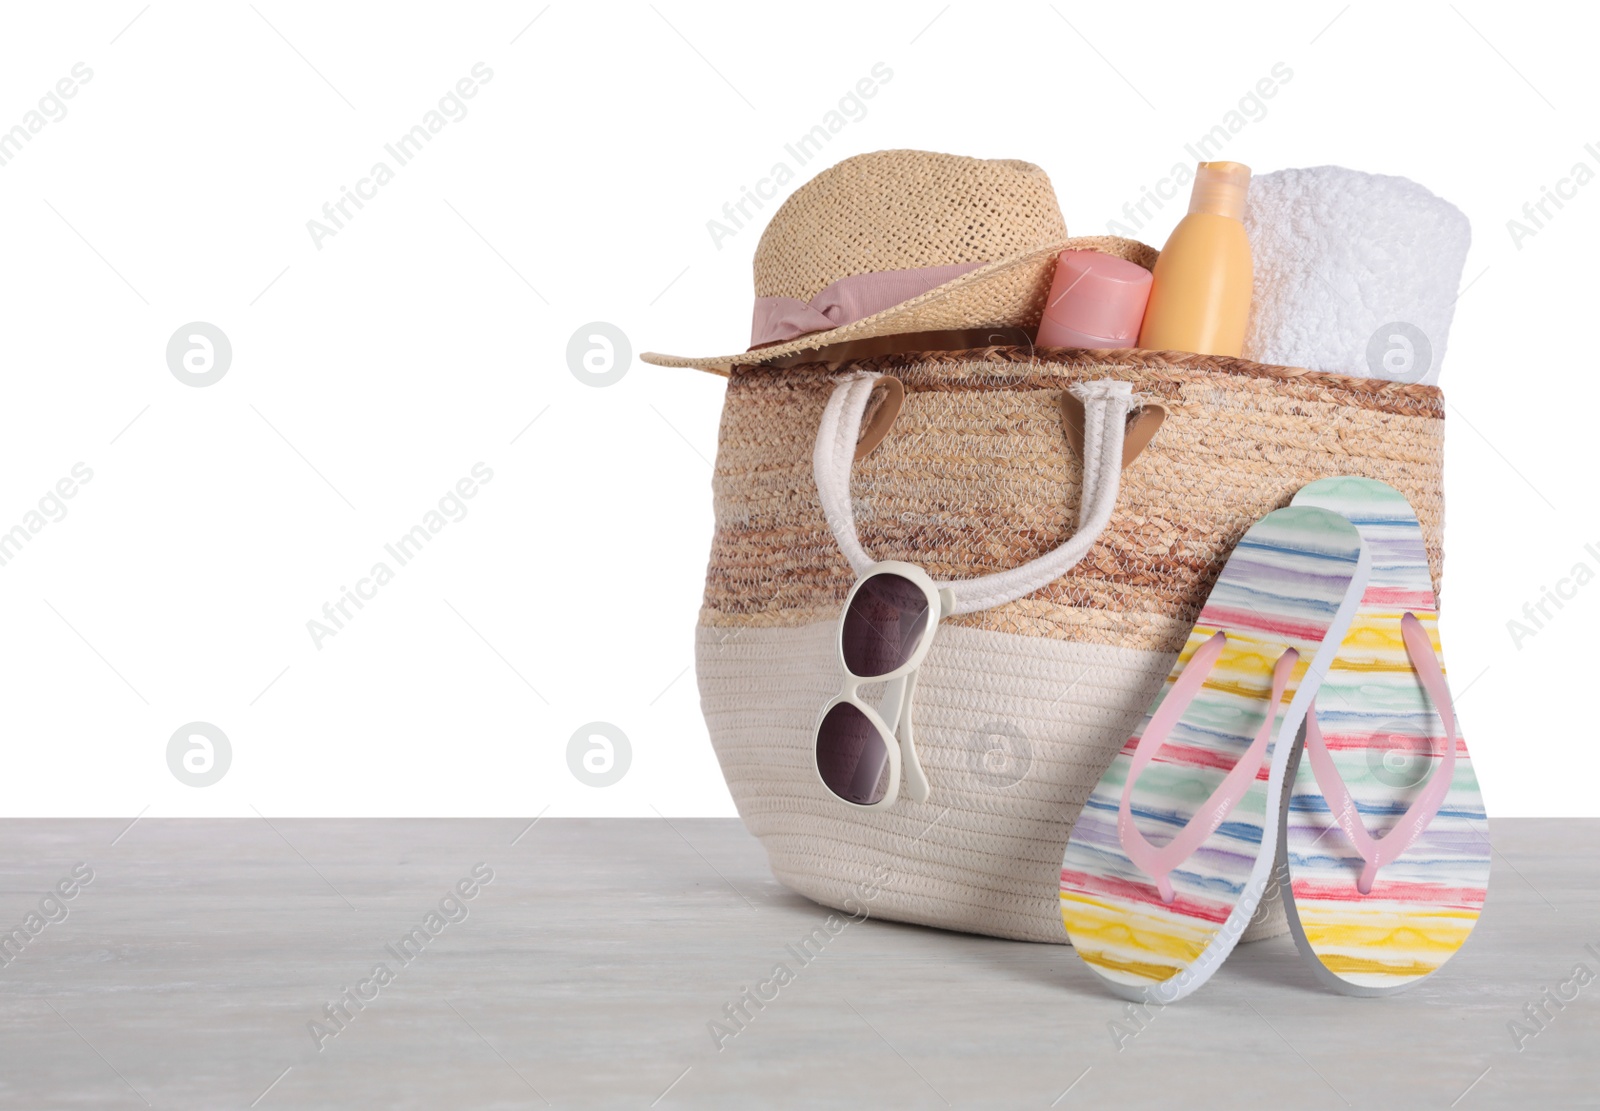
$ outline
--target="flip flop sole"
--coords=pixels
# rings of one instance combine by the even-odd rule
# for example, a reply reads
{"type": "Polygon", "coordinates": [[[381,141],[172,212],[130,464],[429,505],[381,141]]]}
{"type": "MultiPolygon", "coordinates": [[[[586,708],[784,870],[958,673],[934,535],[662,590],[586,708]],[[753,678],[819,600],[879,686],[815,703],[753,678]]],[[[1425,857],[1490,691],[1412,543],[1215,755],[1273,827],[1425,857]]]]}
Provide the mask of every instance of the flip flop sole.
{"type": "MultiPolygon", "coordinates": [[[[1363,895],[1356,886],[1363,859],[1334,818],[1307,758],[1294,754],[1280,840],[1282,888],[1290,927],[1297,944],[1324,985],[1347,994],[1382,995],[1402,990],[1434,972],[1465,943],[1485,903],[1491,855],[1485,810],[1466,744],[1458,737],[1452,782],[1434,818],[1406,852],[1379,870],[1370,893],[1363,895]]],[[[1327,748],[1369,835],[1380,836],[1403,815],[1437,766],[1448,738],[1444,723],[1418,679],[1400,632],[1404,613],[1414,613],[1438,656],[1437,608],[1420,524],[1403,494],[1384,483],[1355,477],[1312,482],[1291,503],[1324,508],[1347,517],[1360,531],[1372,556],[1372,572],[1359,609],[1315,699],[1315,714],[1327,748]]]]}
{"type": "Polygon", "coordinates": [[[1190,993],[1207,979],[1241,935],[1271,879],[1282,785],[1295,732],[1356,609],[1366,580],[1367,556],[1357,529],[1338,514],[1310,507],[1288,507],[1269,514],[1246,532],[1221,573],[1175,665],[1136,732],[1118,753],[1086,802],[1065,849],[1061,872],[1060,903],[1065,929],[1081,958],[1115,994],[1135,1000],[1169,1002],[1190,993]],[[1170,872],[1173,900],[1164,902],[1153,879],[1133,863],[1118,834],[1121,797],[1141,736],[1197,651],[1220,631],[1227,638],[1220,657],[1130,794],[1132,820],[1151,841],[1177,836],[1249,749],[1269,713],[1278,714],[1271,742],[1247,791],[1186,860],[1170,872]],[[1268,705],[1275,661],[1292,647],[1299,655],[1281,705],[1268,705]]]}

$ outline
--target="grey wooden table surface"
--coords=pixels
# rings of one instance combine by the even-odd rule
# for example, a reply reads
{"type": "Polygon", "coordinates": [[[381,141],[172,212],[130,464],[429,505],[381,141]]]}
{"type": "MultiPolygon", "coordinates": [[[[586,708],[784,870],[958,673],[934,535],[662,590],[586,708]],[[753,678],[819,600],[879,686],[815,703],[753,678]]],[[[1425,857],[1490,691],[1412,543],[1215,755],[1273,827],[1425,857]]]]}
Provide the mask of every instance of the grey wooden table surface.
{"type": "Polygon", "coordinates": [[[1342,999],[1318,989],[1286,937],[1240,947],[1212,982],[1187,1001],[1144,1016],[1100,991],[1069,948],[998,941],[870,920],[850,924],[795,956],[829,913],[775,883],[759,846],[735,820],[504,820],[139,820],[4,820],[0,891],[0,1108],[409,1108],[668,1107],[1379,1108],[1600,1107],[1600,820],[1499,820],[1489,907],[1468,948],[1432,980],[1399,998],[1342,999]],[[757,1010],[740,993],[763,984],[777,996],[757,1010]]]}

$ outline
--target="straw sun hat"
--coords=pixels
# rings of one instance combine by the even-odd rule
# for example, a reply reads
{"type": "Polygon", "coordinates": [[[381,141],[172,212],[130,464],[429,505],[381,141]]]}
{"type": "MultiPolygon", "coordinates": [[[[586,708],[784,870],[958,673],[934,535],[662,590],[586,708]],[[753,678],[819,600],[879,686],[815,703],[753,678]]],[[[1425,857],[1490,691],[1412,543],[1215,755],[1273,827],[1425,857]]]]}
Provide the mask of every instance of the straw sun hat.
{"type": "Polygon", "coordinates": [[[755,308],[751,350],[734,354],[699,358],[643,353],[642,360],[659,365],[693,367],[726,376],[734,365],[759,363],[839,343],[893,335],[1008,326],[1032,330],[1038,325],[1058,252],[1066,248],[1097,249],[1151,266],[1155,252],[1139,243],[1108,236],[1069,239],[1050,180],[1040,167],[1018,160],[990,160],[898,149],[847,158],[802,186],[778,209],[761,237],[754,256],[755,308]]]}

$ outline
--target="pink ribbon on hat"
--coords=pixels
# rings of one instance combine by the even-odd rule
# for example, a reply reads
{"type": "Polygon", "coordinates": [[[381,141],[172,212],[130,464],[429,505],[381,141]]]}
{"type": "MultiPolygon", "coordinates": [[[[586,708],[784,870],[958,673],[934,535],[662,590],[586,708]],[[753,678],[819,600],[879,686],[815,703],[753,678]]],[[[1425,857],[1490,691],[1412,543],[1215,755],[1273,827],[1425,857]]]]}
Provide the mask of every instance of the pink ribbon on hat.
{"type": "Polygon", "coordinates": [[[974,262],[850,275],[832,283],[807,301],[779,296],[759,297],[755,300],[752,330],[752,348],[841,327],[896,306],[986,264],[974,262]]]}

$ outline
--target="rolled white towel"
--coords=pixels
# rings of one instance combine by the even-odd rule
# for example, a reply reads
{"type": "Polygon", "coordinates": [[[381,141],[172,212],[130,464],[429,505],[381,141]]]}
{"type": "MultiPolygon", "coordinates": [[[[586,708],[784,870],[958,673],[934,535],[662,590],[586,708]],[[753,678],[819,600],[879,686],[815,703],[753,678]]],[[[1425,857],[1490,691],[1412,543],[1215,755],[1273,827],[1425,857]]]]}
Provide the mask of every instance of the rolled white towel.
{"type": "Polygon", "coordinates": [[[1254,261],[1253,303],[1243,354],[1252,360],[1356,376],[1437,384],[1470,240],[1470,223],[1460,210],[1409,179],[1324,166],[1266,173],[1252,179],[1245,219],[1254,261]]]}

